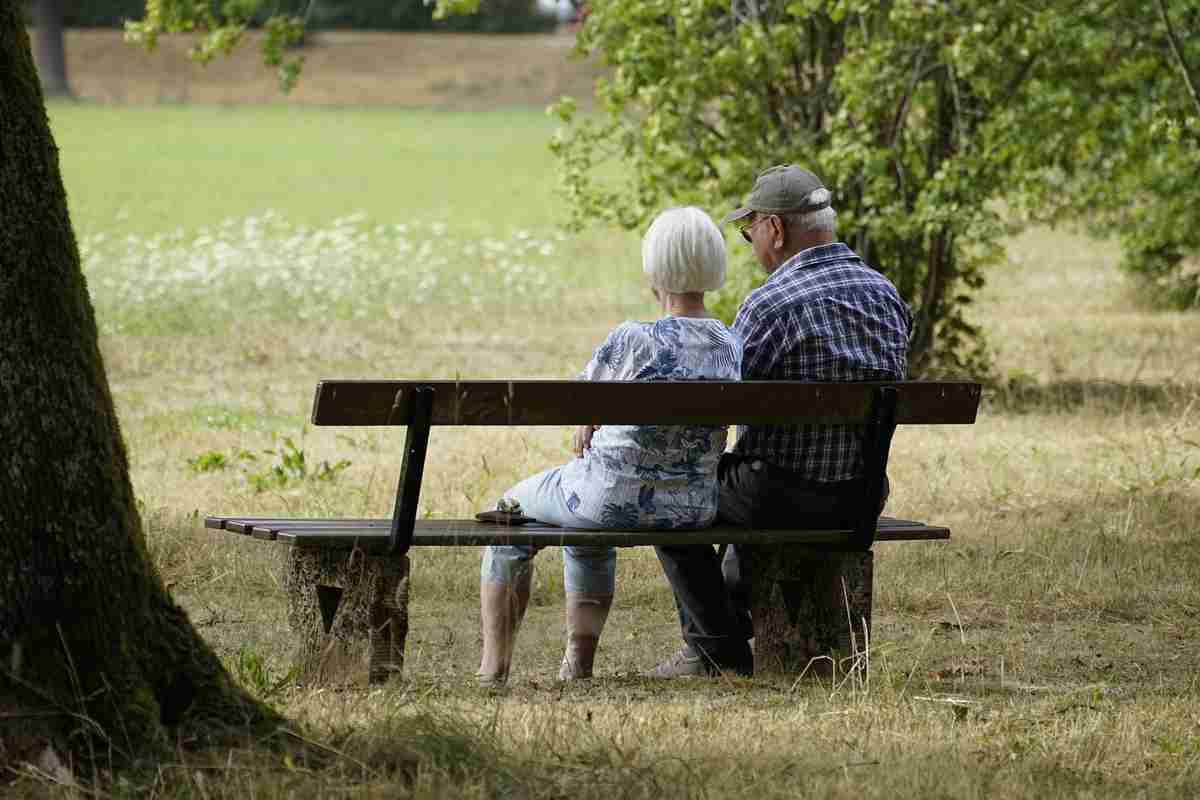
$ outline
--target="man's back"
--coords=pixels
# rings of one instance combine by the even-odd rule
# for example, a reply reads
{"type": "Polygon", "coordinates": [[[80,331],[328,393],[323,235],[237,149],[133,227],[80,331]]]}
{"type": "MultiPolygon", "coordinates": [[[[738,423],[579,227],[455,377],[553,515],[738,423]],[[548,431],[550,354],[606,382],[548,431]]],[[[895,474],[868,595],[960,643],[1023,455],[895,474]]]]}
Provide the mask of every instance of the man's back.
{"type": "MultiPolygon", "coordinates": [[[[773,272],[765,283],[749,295],[740,308],[733,327],[744,343],[742,378],[748,380],[864,381],[904,379],[906,370],[911,314],[889,279],[867,265],[844,244],[837,242],[803,250],[773,272]]],[[[857,431],[841,426],[742,426],[734,452],[759,457],[777,466],[791,470],[808,480],[826,483],[858,478],[862,468],[857,431]]]]}

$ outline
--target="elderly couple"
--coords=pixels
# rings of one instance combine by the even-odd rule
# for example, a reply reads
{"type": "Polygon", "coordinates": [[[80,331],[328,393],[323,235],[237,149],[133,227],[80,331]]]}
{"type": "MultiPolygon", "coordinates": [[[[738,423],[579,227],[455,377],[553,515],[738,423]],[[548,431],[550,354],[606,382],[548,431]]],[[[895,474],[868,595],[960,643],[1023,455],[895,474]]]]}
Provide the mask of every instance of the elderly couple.
{"type": "MultiPolygon", "coordinates": [[[[704,212],[691,206],[664,211],[650,224],[642,244],[643,268],[663,315],[657,322],[625,322],[610,333],[581,374],[585,380],[770,380],[865,381],[904,379],[911,317],[895,286],[837,239],[829,192],[813,173],[794,165],[779,165],[759,173],[746,204],[728,215],[723,223],[735,223],[769,278],[743,301],[731,330],[707,313],[703,294],[724,284],[727,252],[720,230],[704,212]]],[[[762,528],[836,525],[851,517],[860,498],[861,460],[857,431],[843,426],[742,426],[731,452],[725,452],[727,429],[701,426],[612,426],[579,428],[573,440],[574,460],[521,481],[504,495],[528,515],[547,523],[584,528],[701,528],[716,522],[762,528]]],[[[646,674],[666,678],[753,672],[748,577],[753,548],[729,546],[722,562],[712,545],[657,546],[656,550],[678,606],[684,647],[646,674]]],[[[482,657],[478,677],[482,686],[503,686],[510,670],[515,634],[529,600],[534,550],[524,546],[486,547],[481,568],[482,657]]],[[[559,675],[561,681],[591,677],[599,639],[614,597],[616,554],[611,546],[564,547],[567,640],[559,675]]]]}

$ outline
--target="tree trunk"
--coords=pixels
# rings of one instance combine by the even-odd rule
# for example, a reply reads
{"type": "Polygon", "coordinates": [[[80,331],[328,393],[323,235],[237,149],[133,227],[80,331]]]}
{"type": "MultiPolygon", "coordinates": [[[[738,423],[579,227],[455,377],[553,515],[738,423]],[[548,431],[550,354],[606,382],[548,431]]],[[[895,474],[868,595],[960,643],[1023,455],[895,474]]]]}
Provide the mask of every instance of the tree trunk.
{"type": "Polygon", "coordinates": [[[289,600],[288,620],[298,648],[296,666],[305,685],[322,684],[361,685],[377,683],[402,675],[405,644],[408,630],[409,562],[408,556],[369,555],[360,551],[296,546],[288,548],[283,584],[289,600]]]}
{"type": "Polygon", "coordinates": [[[19,0],[0,0],[0,499],[0,763],[46,744],[113,763],[151,752],[178,734],[211,730],[214,722],[244,730],[279,718],[241,692],[171,598],[150,563],[128,473],[126,455],[97,342],[97,330],[67,209],[66,197],[19,0]]]}
{"type": "Polygon", "coordinates": [[[799,545],[775,545],[757,548],[752,563],[751,602],[755,636],[755,673],[762,675],[837,677],[858,670],[865,673],[870,635],[873,582],[873,556],[871,552],[832,552],[799,545]]]}
{"type": "Polygon", "coordinates": [[[45,97],[62,97],[69,98],[73,96],[68,81],[65,54],[63,21],[64,17],[64,0],[33,0],[31,7],[32,20],[34,31],[34,45],[35,61],[45,97]]]}

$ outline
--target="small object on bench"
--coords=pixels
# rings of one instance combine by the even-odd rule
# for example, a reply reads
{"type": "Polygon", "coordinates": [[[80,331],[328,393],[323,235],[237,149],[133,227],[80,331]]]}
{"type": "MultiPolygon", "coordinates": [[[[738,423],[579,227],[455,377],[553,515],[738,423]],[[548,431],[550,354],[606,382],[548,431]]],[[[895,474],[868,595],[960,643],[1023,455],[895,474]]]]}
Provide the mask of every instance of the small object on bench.
{"type": "Polygon", "coordinates": [[[401,673],[408,622],[409,549],[413,546],[472,546],[498,544],[559,545],[756,544],[752,581],[756,673],[795,674],[815,666],[853,662],[869,644],[874,541],[948,540],[948,528],[878,516],[892,434],[898,424],[973,424],[982,388],[975,382],[806,383],[786,381],[622,382],[534,381],[322,381],[317,387],[312,420],[315,425],[406,425],[407,435],[395,509],[391,519],[289,519],[258,517],[208,517],[205,526],[291,545],[285,583],[289,598],[289,621],[300,639],[303,673],[326,681],[349,675],[357,664],[372,684],[401,673]],[[509,510],[485,512],[470,520],[417,519],[417,506],[430,429],[434,425],[651,424],[849,424],[863,429],[864,492],[861,517],[844,530],[770,530],[718,527],[696,530],[585,530],[549,526],[509,510]]]}
{"type": "Polygon", "coordinates": [[[475,514],[475,518],[481,522],[504,525],[522,525],[537,521],[531,517],[524,516],[519,500],[506,497],[502,497],[497,503],[496,509],[475,514]]]}
{"type": "Polygon", "coordinates": [[[474,517],[481,522],[509,526],[518,526],[538,521],[533,518],[522,515],[519,511],[515,512],[500,510],[499,509],[477,513],[474,517]]]}
{"type": "Polygon", "coordinates": [[[496,510],[515,515],[519,515],[523,510],[518,500],[506,497],[502,497],[497,503],[496,510]]]}

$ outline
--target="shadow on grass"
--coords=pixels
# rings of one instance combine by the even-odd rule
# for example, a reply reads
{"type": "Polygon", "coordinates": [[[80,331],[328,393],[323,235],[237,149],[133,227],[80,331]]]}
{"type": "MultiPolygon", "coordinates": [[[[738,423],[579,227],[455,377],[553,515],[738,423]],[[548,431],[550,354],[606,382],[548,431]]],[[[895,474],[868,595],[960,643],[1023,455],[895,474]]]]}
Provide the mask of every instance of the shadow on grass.
{"type": "MultiPolygon", "coordinates": [[[[1057,711],[1023,702],[1019,714],[985,708],[962,715],[916,705],[831,706],[832,721],[804,720],[802,737],[777,727],[772,735],[724,742],[718,733],[696,734],[682,721],[691,716],[695,725],[711,728],[717,721],[695,712],[654,715],[652,723],[632,722],[602,729],[585,720],[563,714],[536,714],[523,725],[496,728],[493,721],[434,707],[427,702],[400,716],[319,733],[312,746],[325,752],[324,758],[283,762],[258,749],[194,754],[123,777],[117,794],[138,791],[169,798],[384,796],[419,797],[508,797],[526,800],[608,800],[615,798],[753,796],[761,800],[792,798],[986,797],[991,798],[1132,796],[1189,797],[1195,789],[1195,771],[1182,759],[1169,760],[1135,731],[1124,731],[1127,745],[1114,744],[1110,731],[1090,730],[1102,712],[1078,711],[1086,729],[1048,737],[1043,729],[1057,724],[1057,711]],[[1133,777],[1120,767],[1135,759],[1140,768],[1133,777]]],[[[31,774],[20,785],[35,796],[50,783],[31,774]]]]}

